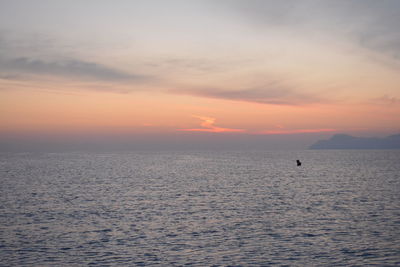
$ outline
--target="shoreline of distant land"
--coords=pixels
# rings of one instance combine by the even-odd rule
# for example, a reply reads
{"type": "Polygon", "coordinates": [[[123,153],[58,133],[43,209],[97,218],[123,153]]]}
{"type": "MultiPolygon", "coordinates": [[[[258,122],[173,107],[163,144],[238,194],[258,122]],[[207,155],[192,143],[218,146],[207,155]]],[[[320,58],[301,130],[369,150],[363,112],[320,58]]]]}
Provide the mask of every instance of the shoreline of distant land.
{"type": "Polygon", "coordinates": [[[357,137],[345,134],[334,134],[330,139],[326,140],[320,140],[310,146],[309,149],[400,149],[400,134],[391,135],[383,138],[371,137],[357,137]]]}

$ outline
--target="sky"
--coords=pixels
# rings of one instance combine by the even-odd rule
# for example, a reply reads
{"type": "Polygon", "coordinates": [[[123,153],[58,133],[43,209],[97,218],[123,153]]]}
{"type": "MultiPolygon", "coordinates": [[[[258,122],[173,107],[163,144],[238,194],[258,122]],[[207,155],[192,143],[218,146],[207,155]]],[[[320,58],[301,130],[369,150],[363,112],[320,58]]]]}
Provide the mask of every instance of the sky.
{"type": "Polygon", "coordinates": [[[325,139],[336,133],[345,133],[360,136],[384,136],[400,133],[400,1],[396,0],[197,0],[121,0],[117,1],[95,0],[0,0],[0,150],[77,149],[93,146],[105,149],[253,148],[268,149],[302,149],[320,139],[325,139]]]}

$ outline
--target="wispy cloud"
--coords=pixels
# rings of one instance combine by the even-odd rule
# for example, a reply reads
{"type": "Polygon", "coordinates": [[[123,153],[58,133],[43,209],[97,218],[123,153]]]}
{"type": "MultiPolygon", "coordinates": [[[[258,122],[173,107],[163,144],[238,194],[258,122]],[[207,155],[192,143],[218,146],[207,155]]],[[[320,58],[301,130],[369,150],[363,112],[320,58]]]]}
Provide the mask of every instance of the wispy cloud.
{"type": "Polygon", "coordinates": [[[181,131],[194,132],[208,132],[217,133],[236,132],[244,132],[244,130],[243,129],[239,129],[225,128],[219,127],[214,125],[216,119],[215,118],[200,116],[192,116],[201,120],[200,126],[204,128],[183,129],[179,130],[181,131]]]}
{"type": "Polygon", "coordinates": [[[22,74],[35,75],[48,75],[65,77],[83,79],[91,79],[116,82],[117,81],[144,81],[150,78],[150,77],[142,75],[128,73],[97,63],[75,59],[67,60],[46,61],[41,59],[37,59],[24,57],[12,58],[10,59],[0,58],[0,71],[7,74],[11,77],[22,74]]]}
{"type": "Polygon", "coordinates": [[[308,129],[284,129],[284,127],[280,125],[277,126],[278,129],[261,131],[248,131],[244,129],[240,129],[224,128],[215,126],[216,119],[211,117],[199,116],[192,116],[202,121],[200,124],[201,128],[181,129],[180,131],[193,132],[203,132],[222,133],[227,132],[246,133],[252,135],[286,135],[297,134],[318,133],[322,133],[337,132],[337,129],[330,128],[308,129]]]}
{"type": "MultiPolygon", "coordinates": [[[[175,86],[171,81],[154,75],[142,75],[129,73],[113,68],[98,63],[75,59],[67,60],[53,60],[53,61],[23,57],[7,59],[0,57],[0,78],[5,79],[21,79],[28,80],[30,76],[48,76],[65,77],[83,81],[87,80],[104,81],[114,83],[124,83],[123,89],[116,89],[113,87],[106,87],[104,91],[120,92],[125,93],[134,91],[139,89],[132,86],[141,83],[150,83],[153,85],[152,89],[171,94],[190,95],[199,97],[265,104],[282,105],[302,105],[316,103],[323,101],[319,96],[302,92],[292,89],[281,81],[272,79],[269,81],[265,82],[263,86],[239,89],[225,89],[209,87],[200,87],[179,85],[175,86]],[[165,89],[165,87],[170,87],[170,89],[165,89]],[[163,83],[159,83],[162,79],[163,83]]],[[[97,90],[102,86],[96,86],[97,90]]]]}
{"type": "Polygon", "coordinates": [[[325,1],[303,0],[300,1],[296,0],[276,1],[272,0],[253,0],[250,5],[244,1],[238,0],[226,0],[217,2],[225,6],[225,10],[229,10],[240,16],[245,22],[257,27],[262,28],[280,26],[286,30],[297,32],[302,32],[306,34],[315,36],[327,34],[330,36],[335,36],[349,41],[362,47],[388,56],[395,60],[400,60],[400,32],[398,29],[400,26],[400,1],[396,0],[386,0],[382,1],[370,0],[357,0],[351,1],[345,0],[325,1]]]}
{"type": "Polygon", "coordinates": [[[289,134],[293,134],[312,133],[316,133],[331,132],[335,132],[338,130],[334,129],[330,129],[328,128],[326,129],[303,129],[285,130],[281,129],[275,130],[269,130],[258,132],[255,134],[264,135],[280,135],[285,134],[285,135],[289,134]]]}
{"type": "Polygon", "coordinates": [[[395,97],[386,95],[384,95],[384,96],[376,98],[371,99],[370,102],[374,104],[385,105],[391,106],[400,104],[400,98],[395,97]]]}
{"type": "Polygon", "coordinates": [[[184,94],[209,98],[221,99],[237,101],[250,102],[263,104],[284,105],[301,105],[321,102],[324,100],[315,95],[305,93],[301,93],[294,90],[287,89],[280,85],[271,82],[263,87],[252,88],[248,88],[237,90],[227,90],[216,88],[183,88],[170,90],[171,93],[184,94]]]}
{"type": "MultiPolygon", "coordinates": [[[[161,58],[147,61],[138,61],[135,68],[142,72],[129,72],[97,62],[88,61],[61,49],[57,51],[51,38],[36,40],[32,37],[27,37],[20,43],[32,45],[25,47],[15,47],[11,45],[12,38],[0,32],[0,78],[11,80],[23,80],[28,81],[32,78],[50,77],[67,78],[72,81],[93,82],[91,81],[108,82],[101,85],[97,83],[94,88],[88,84],[81,86],[82,88],[119,93],[127,93],[145,89],[148,90],[151,83],[151,90],[170,94],[189,95],[199,97],[265,104],[282,105],[302,105],[324,101],[318,95],[302,92],[289,83],[288,78],[276,77],[262,77],[263,81],[257,82],[256,86],[248,85],[243,82],[242,88],[221,88],[221,82],[215,81],[201,85],[203,81],[197,80],[198,84],[185,85],[176,83],[182,74],[191,77],[200,73],[209,75],[213,77],[223,72],[227,74],[231,70],[243,68],[253,60],[240,58],[234,59],[202,58],[204,57],[186,58],[181,56],[161,58]],[[19,57],[15,55],[25,55],[19,57]]],[[[232,72],[232,76],[238,74],[232,72]]]]}

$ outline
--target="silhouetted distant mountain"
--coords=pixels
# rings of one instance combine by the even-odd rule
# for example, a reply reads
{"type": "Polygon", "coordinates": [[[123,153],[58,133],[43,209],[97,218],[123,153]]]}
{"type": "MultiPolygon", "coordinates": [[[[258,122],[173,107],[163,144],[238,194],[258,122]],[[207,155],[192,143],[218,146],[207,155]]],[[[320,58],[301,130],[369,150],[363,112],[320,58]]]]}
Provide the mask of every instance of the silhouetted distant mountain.
{"type": "Polygon", "coordinates": [[[333,136],[328,140],[321,140],[317,142],[309,147],[311,149],[400,149],[400,134],[393,135],[383,138],[372,138],[356,137],[344,134],[337,134],[333,136]]]}

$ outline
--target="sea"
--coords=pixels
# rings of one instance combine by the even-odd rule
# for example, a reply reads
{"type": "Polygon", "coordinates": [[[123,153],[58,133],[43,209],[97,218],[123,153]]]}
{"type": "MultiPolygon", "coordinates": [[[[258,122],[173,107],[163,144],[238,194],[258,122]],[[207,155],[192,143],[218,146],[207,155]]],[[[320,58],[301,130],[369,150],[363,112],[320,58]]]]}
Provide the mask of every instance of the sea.
{"type": "Polygon", "coordinates": [[[103,153],[0,153],[0,266],[274,266],[400,266],[400,150],[298,150],[294,151],[162,151],[103,153]],[[296,165],[297,158],[303,163],[300,167],[296,165]]]}

